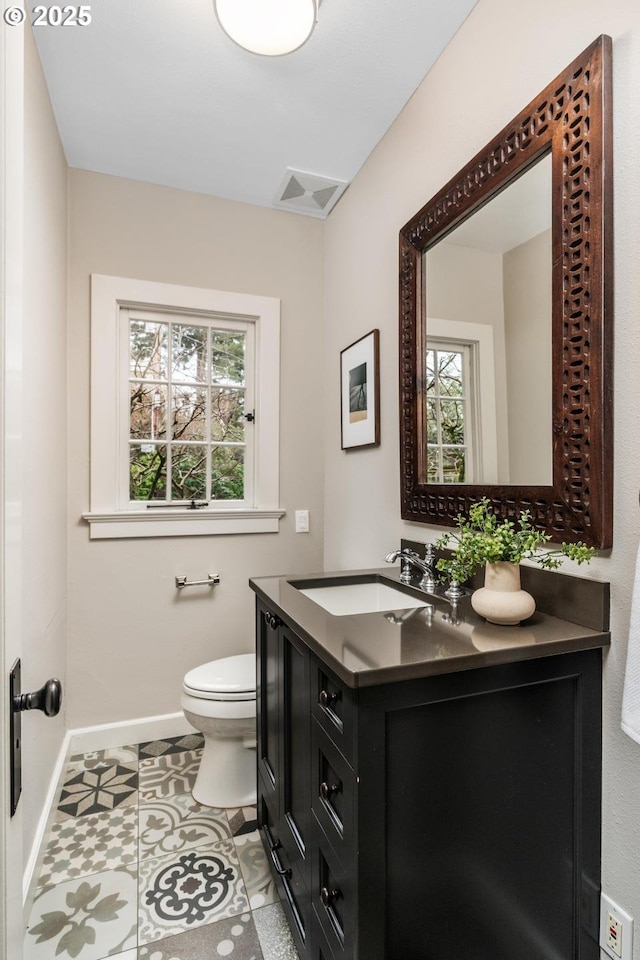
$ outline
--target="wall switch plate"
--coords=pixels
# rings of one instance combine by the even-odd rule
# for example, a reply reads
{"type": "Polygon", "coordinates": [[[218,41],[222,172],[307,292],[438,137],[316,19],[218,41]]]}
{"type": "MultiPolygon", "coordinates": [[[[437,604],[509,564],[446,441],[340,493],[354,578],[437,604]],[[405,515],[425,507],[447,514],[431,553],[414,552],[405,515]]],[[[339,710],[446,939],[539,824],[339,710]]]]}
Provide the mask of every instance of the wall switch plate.
{"type": "Polygon", "coordinates": [[[309,533],[309,510],[295,510],[295,529],[296,533],[309,533]]]}
{"type": "Polygon", "coordinates": [[[605,956],[610,957],[614,960],[632,960],[633,948],[633,918],[622,909],[605,894],[601,894],[600,925],[600,944],[605,956]]]}

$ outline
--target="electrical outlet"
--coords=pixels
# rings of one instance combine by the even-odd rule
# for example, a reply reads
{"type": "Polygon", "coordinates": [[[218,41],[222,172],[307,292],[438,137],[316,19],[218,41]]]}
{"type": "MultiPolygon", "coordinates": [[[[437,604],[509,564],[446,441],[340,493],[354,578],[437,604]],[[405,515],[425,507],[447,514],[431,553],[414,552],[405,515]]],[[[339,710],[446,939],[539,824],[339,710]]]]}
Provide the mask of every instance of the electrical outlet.
{"type": "Polygon", "coordinates": [[[605,916],[605,945],[612,950],[617,957],[622,957],[622,923],[608,910],[605,916]]]}
{"type": "Polygon", "coordinates": [[[633,918],[609,898],[605,894],[601,894],[600,945],[606,955],[614,960],[632,960],[633,944],[633,918]]]}

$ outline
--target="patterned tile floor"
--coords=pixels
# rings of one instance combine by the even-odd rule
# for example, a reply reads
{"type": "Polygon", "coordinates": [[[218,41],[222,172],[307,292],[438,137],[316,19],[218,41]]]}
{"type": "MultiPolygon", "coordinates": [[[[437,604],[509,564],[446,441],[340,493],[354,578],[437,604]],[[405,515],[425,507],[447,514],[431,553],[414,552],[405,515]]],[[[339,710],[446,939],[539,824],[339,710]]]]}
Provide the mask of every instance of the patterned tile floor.
{"type": "Polygon", "coordinates": [[[190,793],[197,771],[203,739],[197,734],[71,757],[65,768],[51,828],[46,838],[41,871],[25,938],[24,960],[101,960],[107,956],[122,960],[212,960],[225,956],[237,960],[298,960],[256,828],[256,808],[223,810],[199,806],[190,793]]]}

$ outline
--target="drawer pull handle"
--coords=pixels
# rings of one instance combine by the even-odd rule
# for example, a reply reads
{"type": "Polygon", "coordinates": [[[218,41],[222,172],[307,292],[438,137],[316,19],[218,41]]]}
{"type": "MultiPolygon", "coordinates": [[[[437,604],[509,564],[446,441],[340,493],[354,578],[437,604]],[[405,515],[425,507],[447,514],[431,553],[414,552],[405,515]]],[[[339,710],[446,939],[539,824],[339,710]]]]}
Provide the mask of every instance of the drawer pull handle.
{"type": "Polygon", "coordinates": [[[329,802],[334,794],[340,791],[340,784],[329,784],[323,781],[320,785],[320,793],[321,797],[325,802],[329,802]]]}
{"type": "Polygon", "coordinates": [[[320,894],[321,900],[325,908],[329,908],[340,895],[340,891],[336,888],[331,890],[327,887],[322,887],[320,894]]]}
{"type": "Polygon", "coordinates": [[[270,846],[270,853],[273,865],[274,868],[277,874],[287,879],[291,877],[291,869],[283,868],[280,863],[279,858],[276,851],[282,847],[281,841],[277,840],[270,846]]]}
{"type": "Polygon", "coordinates": [[[319,696],[319,702],[321,706],[325,709],[334,705],[338,699],[338,693],[329,693],[326,689],[321,689],[319,696]]]}
{"type": "Polygon", "coordinates": [[[265,614],[265,620],[267,624],[271,629],[275,630],[281,625],[282,621],[278,617],[271,613],[267,612],[265,614]]]}

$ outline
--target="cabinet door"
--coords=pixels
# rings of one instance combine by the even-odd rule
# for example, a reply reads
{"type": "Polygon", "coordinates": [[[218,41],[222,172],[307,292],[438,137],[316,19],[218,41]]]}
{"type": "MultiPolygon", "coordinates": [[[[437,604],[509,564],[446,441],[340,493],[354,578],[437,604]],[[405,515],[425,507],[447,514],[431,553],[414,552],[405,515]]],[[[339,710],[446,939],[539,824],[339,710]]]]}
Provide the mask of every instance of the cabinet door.
{"type": "Polygon", "coordinates": [[[309,887],[310,873],[309,849],[310,799],[310,690],[309,653],[302,641],[262,604],[257,605],[257,682],[259,800],[258,817],[265,845],[270,856],[282,900],[300,957],[308,952],[307,940],[311,911],[309,887]]]}
{"type": "Polygon", "coordinates": [[[266,850],[271,862],[271,866],[282,906],[285,912],[299,957],[306,958],[308,951],[309,920],[311,912],[309,888],[299,869],[289,861],[287,852],[279,834],[278,824],[274,819],[267,803],[260,796],[259,801],[259,817],[261,833],[266,850]]]}
{"type": "Polygon", "coordinates": [[[270,803],[271,808],[277,815],[280,808],[280,753],[281,749],[280,718],[280,620],[258,601],[256,609],[257,707],[257,725],[258,771],[261,782],[261,791],[270,803]]]}
{"type": "Polygon", "coordinates": [[[308,844],[308,828],[310,817],[310,709],[309,654],[304,644],[286,626],[280,629],[281,639],[281,710],[283,733],[281,749],[282,807],[281,812],[283,824],[281,834],[291,862],[298,863],[304,878],[308,878],[307,856],[308,844]]]}

